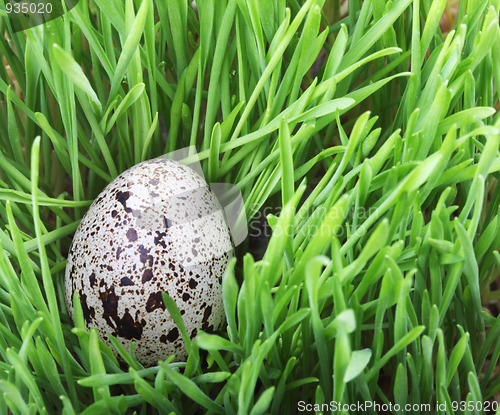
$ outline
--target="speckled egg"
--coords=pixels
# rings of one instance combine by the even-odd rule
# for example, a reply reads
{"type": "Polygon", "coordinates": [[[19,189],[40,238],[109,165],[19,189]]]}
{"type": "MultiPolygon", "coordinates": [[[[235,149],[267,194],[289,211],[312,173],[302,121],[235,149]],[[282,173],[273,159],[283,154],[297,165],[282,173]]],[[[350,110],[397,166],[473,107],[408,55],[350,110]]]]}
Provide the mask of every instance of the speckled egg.
{"type": "Polygon", "coordinates": [[[233,249],[230,232],[221,206],[203,178],[190,168],[178,162],[163,158],[157,158],[137,165],[124,172],[109,184],[95,200],[82,220],[75,234],[68,258],[65,277],[66,301],[70,316],[74,318],[72,299],[75,290],[79,295],[87,328],[96,327],[101,339],[111,346],[109,335],[115,336],[128,351],[131,342],[136,341],[135,355],[142,364],[150,366],[174,353],[177,360],[185,359],[187,354],[181,334],[167,310],[162,299],[162,291],[167,292],[176,302],[189,335],[193,339],[199,330],[209,331],[219,329],[225,320],[222,299],[222,277],[233,249]]]}

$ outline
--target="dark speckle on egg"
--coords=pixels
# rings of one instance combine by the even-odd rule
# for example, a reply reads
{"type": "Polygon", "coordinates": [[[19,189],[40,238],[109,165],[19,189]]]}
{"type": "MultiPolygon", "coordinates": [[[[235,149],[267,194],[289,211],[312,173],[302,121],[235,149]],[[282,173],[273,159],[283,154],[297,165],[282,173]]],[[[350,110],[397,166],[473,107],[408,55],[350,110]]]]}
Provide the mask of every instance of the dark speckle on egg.
{"type": "Polygon", "coordinates": [[[129,278],[127,277],[123,277],[120,282],[120,286],[130,286],[135,285],[133,281],[129,278]]]}
{"type": "Polygon", "coordinates": [[[167,336],[167,340],[172,342],[176,340],[177,339],[179,335],[179,331],[178,331],[177,327],[174,327],[174,328],[170,330],[167,336]]]}
{"type": "Polygon", "coordinates": [[[118,247],[116,251],[116,259],[118,260],[120,256],[120,253],[124,250],[120,247],[118,247]]]}
{"type": "Polygon", "coordinates": [[[153,278],[153,273],[151,269],[145,269],[142,275],[142,283],[145,283],[149,281],[153,278]]]}
{"type": "Polygon", "coordinates": [[[127,231],[126,235],[128,240],[132,242],[137,240],[137,233],[135,229],[131,228],[127,231]]]}
{"type": "Polygon", "coordinates": [[[96,280],[95,274],[96,273],[92,272],[89,278],[89,280],[91,288],[93,288],[95,284],[96,280]]]}
{"type": "Polygon", "coordinates": [[[142,364],[149,367],[172,354],[179,360],[185,359],[187,353],[181,336],[163,301],[162,292],[166,292],[176,303],[190,337],[194,338],[200,330],[219,329],[225,321],[222,299],[222,277],[232,252],[232,243],[222,210],[216,198],[202,177],[189,168],[175,161],[159,158],[136,165],[119,176],[108,185],[90,207],[76,232],[68,258],[66,270],[66,302],[70,316],[74,318],[72,299],[74,291],[78,293],[82,307],[86,328],[96,327],[101,339],[111,346],[110,335],[115,336],[128,351],[131,341],[136,341],[135,355],[142,364]]]}
{"type": "Polygon", "coordinates": [[[116,192],[116,197],[117,201],[121,204],[126,212],[131,212],[131,209],[127,207],[126,203],[130,196],[130,192],[126,191],[125,192],[119,191],[116,192]]]}
{"type": "Polygon", "coordinates": [[[158,308],[165,310],[165,307],[162,296],[161,291],[157,291],[159,292],[152,293],[150,294],[146,303],[146,311],[150,313],[157,309],[158,308]]]}

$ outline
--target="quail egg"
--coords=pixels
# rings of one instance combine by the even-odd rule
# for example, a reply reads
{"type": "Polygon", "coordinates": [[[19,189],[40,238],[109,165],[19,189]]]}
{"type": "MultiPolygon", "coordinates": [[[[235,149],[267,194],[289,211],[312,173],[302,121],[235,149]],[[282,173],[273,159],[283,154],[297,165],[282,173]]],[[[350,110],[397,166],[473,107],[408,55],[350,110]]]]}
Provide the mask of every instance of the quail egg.
{"type": "Polygon", "coordinates": [[[162,298],[162,292],[168,293],[176,303],[190,338],[194,338],[200,329],[205,331],[218,330],[225,320],[222,298],[222,277],[233,250],[233,245],[223,209],[203,178],[192,169],[176,161],[163,158],[157,158],[139,164],[122,173],[105,188],[92,204],[77,229],[69,252],[65,275],[66,303],[70,316],[74,319],[72,296],[77,291],[82,306],[86,327],[96,327],[101,339],[110,346],[110,335],[115,336],[128,351],[131,342],[136,341],[135,356],[144,366],[151,366],[173,354],[177,360],[186,359],[187,353],[181,334],[166,308],[162,298]]]}

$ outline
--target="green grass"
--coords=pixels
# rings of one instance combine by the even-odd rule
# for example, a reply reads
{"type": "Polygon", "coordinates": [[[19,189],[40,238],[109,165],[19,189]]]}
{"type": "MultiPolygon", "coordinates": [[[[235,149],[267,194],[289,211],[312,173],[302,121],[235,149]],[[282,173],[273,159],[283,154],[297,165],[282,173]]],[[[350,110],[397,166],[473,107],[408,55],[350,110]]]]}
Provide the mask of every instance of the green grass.
{"type": "MultiPolygon", "coordinates": [[[[27,31],[14,33],[4,12],[0,17],[0,343],[0,414],[197,413],[259,414],[296,413],[298,400],[309,404],[375,402],[401,405],[410,404],[447,403],[448,413],[462,413],[453,402],[497,401],[500,396],[500,183],[500,119],[498,115],[500,75],[499,0],[392,0],[308,1],[198,0],[196,12],[189,1],[81,0],[67,15],[27,31]],[[273,233],[262,260],[255,261],[246,244],[238,249],[223,283],[227,331],[201,334],[187,345],[190,354],[186,362],[161,362],[153,368],[143,368],[130,351],[114,343],[125,364],[119,365],[110,348],[99,341],[95,329],[86,332],[80,305],[75,297],[76,324],[71,323],[64,302],[64,262],[73,233],[90,203],[114,177],[135,163],[192,145],[196,146],[206,177],[212,182],[229,182],[240,186],[249,222],[266,208],[273,233]],[[451,17],[449,33],[440,22],[443,12],[451,17]]],[[[168,309],[182,330],[182,320],[167,297],[168,309]]]]}

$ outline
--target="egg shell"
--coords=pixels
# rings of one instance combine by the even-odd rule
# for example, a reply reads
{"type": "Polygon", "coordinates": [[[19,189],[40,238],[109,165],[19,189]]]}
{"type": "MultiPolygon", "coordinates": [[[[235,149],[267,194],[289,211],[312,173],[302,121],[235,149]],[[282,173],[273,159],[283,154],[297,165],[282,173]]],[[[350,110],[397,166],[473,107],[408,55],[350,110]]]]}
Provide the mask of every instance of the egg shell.
{"type": "Polygon", "coordinates": [[[144,366],[151,366],[175,353],[177,360],[186,359],[187,353],[181,334],[164,305],[161,292],[166,291],[177,304],[190,339],[194,339],[200,329],[207,331],[220,329],[225,320],[222,298],[222,277],[233,249],[230,233],[221,206],[203,178],[190,168],[178,162],[163,158],[157,158],[137,165],[124,172],[109,184],[93,202],[76,231],[68,257],[65,276],[66,302],[70,317],[74,319],[72,299],[74,291],[78,293],[83,310],[86,328],[96,327],[101,339],[110,346],[110,335],[115,336],[128,351],[131,341],[136,341],[135,356],[144,366]]]}

